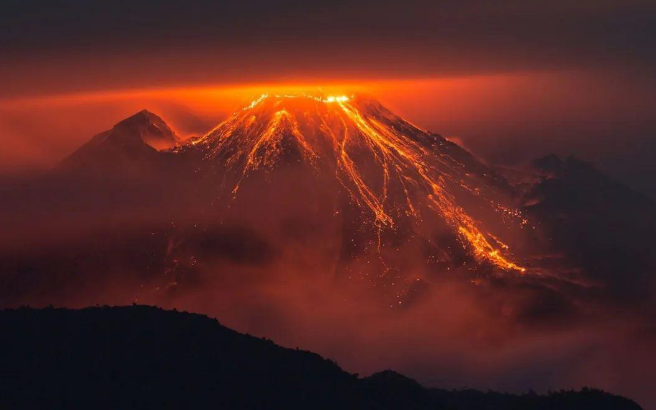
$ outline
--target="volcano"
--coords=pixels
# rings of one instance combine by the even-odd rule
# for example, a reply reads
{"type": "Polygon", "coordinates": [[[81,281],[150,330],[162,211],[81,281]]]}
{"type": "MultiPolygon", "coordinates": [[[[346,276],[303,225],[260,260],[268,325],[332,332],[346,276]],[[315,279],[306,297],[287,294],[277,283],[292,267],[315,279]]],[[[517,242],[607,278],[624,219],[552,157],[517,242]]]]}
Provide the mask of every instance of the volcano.
{"type": "MultiPolygon", "coordinates": [[[[250,179],[269,178],[279,170],[296,168],[300,177],[316,178],[316,183],[334,187],[344,194],[334,210],[334,214],[345,214],[356,219],[357,231],[373,233],[365,241],[364,249],[374,248],[377,253],[384,247],[398,251],[404,242],[418,238],[432,244],[436,251],[428,257],[439,263],[454,259],[453,241],[443,248],[433,238],[452,235],[477,263],[491,265],[500,270],[523,274],[527,270],[512,255],[509,247],[500,237],[527,224],[520,211],[510,208],[511,189],[503,179],[464,149],[442,137],[423,130],[394,114],[373,99],[361,96],[263,95],[222,123],[206,135],[191,141],[175,150],[183,156],[193,153],[217,173],[224,176],[221,194],[226,202],[234,200],[250,179]],[[479,216],[494,220],[489,227],[478,221],[479,216]]],[[[346,242],[354,243],[357,239],[347,236],[346,242]]]]}
{"type": "MultiPolygon", "coordinates": [[[[119,294],[122,301],[154,296],[153,303],[161,303],[160,295],[182,294],[204,282],[257,282],[275,280],[280,274],[332,280],[372,290],[389,306],[406,306],[434,284],[453,279],[475,285],[529,286],[553,296],[554,287],[586,293],[613,280],[629,259],[635,261],[637,278],[652,268],[652,260],[630,241],[648,241],[652,225],[644,223],[655,209],[649,200],[622,201],[631,195],[587,165],[563,166],[563,172],[497,170],[450,140],[410,123],[366,95],[331,96],[300,94],[292,95],[264,95],[241,108],[205,135],[182,142],[162,119],[144,110],[96,137],[71,155],[46,179],[5,189],[5,207],[12,216],[2,225],[28,239],[30,252],[17,253],[18,236],[6,244],[9,256],[0,256],[5,279],[4,298],[19,303],[35,295],[55,295],[60,288],[68,299],[71,291],[97,289],[87,272],[94,272],[94,279],[129,281],[130,285],[119,294]],[[599,249],[568,239],[594,231],[604,249],[615,246],[596,221],[621,216],[627,248],[615,264],[598,257],[599,249]],[[569,196],[583,196],[576,203],[590,204],[581,209],[561,206],[569,196]],[[176,143],[173,148],[156,150],[152,138],[176,143]],[[72,244],[62,240],[42,243],[62,233],[79,238],[72,244]],[[592,205],[602,198],[618,197],[600,208],[592,205]],[[48,203],[31,201],[43,192],[47,192],[48,203]]],[[[559,296],[557,312],[569,309],[570,301],[559,296]]],[[[649,286],[635,285],[623,292],[633,296],[649,286]]]]}
{"type": "MultiPolygon", "coordinates": [[[[54,231],[76,232],[86,240],[38,257],[24,256],[31,266],[35,260],[49,261],[54,256],[67,260],[46,262],[34,270],[62,269],[58,275],[40,275],[38,280],[27,280],[19,273],[12,286],[22,282],[25,292],[37,286],[52,290],[52,277],[86,275],[82,270],[115,276],[116,272],[140,278],[136,296],[144,289],[181,289],[216,274],[217,265],[239,270],[248,267],[244,277],[251,277],[253,270],[275,277],[278,272],[295,272],[303,276],[331,277],[359,288],[372,289],[392,305],[405,305],[433,281],[453,275],[472,282],[495,276],[520,277],[531,273],[531,261],[525,256],[531,226],[519,208],[517,190],[491,168],[455,143],[422,129],[401,118],[370,97],[356,95],[332,97],[304,94],[296,95],[264,95],[245,106],[203,136],[182,142],[158,116],[144,110],[97,136],[67,158],[46,183],[50,202],[47,209],[34,214],[45,217],[23,223],[8,219],[23,235],[30,223],[39,231],[50,225],[54,231]],[[158,150],[148,142],[157,137],[167,141],[178,141],[174,148],[158,150]],[[101,211],[102,220],[89,210],[101,211]],[[87,240],[92,234],[99,242],[87,240]],[[79,254],[70,257],[70,248],[79,254]]],[[[24,261],[11,256],[8,271],[25,270],[24,261]]],[[[8,201],[23,210],[28,201],[8,196],[8,201]]],[[[25,198],[33,198],[35,194],[27,191],[25,198]]],[[[71,278],[56,281],[65,285],[71,278]]]]}

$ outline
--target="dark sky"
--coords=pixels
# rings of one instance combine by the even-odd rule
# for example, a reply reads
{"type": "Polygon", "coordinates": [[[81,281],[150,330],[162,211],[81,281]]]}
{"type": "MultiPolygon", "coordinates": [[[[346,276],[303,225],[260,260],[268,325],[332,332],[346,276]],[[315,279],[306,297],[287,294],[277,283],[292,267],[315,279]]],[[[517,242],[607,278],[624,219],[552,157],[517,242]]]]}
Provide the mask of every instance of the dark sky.
{"type": "Polygon", "coordinates": [[[2,95],[93,88],[101,78],[105,87],[137,86],[146,81],[161,84],[249,81],[306,77],[319,78],[349,76],[428,76],[569,68],[619,69],[653,73],[656,41],[656,2],[643,0],[552,1],[419,0],[397,1],[274,1],[270,0],[220,1],[169,1],[5,0],[0,18],[0,52],[2,56],[2,95]],[[150,67],[146,72],[134,72],[135,64],[150,67]]]}

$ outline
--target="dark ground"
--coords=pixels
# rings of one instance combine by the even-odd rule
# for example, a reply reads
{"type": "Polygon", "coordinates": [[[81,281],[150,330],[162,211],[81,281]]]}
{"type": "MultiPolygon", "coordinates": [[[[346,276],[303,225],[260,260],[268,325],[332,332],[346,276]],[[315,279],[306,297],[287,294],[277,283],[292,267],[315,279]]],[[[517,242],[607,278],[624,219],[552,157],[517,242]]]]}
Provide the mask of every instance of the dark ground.
{"type": "Polygon", "coordinates": [[[528,394],[518,395],[470,390],[454,391],[425,388],[412,380],[390,370],[364,378],[344,372],[333,362],[310,352],[282,348],[271,341],[237,333],[204,316],[143,306],[126,307],[99,307],[80,310],[24,308],[0,311],[0,408],[80,408],[99,409],[149,408],[322,409],[350,408],[367,409],[575,409],[641,409],[634,401],[593,389],[553,392],[547,395],[528,394]]]}

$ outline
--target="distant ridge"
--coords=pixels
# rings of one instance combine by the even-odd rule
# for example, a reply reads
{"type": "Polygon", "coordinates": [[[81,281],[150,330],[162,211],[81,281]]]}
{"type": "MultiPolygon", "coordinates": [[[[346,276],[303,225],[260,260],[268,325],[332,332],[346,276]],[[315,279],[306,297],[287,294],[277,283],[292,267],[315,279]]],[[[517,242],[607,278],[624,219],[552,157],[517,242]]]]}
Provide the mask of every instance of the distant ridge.
{"type": "Polygon", "coordinates": [[[171,148],[180,141],[179,137],[168,125],[161,117],[145,109],[127,118],[115,125],[113,129],[119,131],[136,132],[143,142],[158,150],[171,148]]]}
{"type": "Polygon", "coordinates": [[[84,171],[95,170],[112,171],[116,169],[146,166],[159,160],[158,151],[173,147],[180,139],[162,118],[147,110],[143,110],[115,124],[111,129],[98,134],[62,161],[60,168],[67,169],[75,169],[84,171]]]}
{"type": "Polygon", "coordinates": [[[534,393],[522,395],[427,389],[413,380],[389,370],[363,379],[343,371],[333,362],[310,352],[283,348],[268,340],[240,334],[205,316],[143,306],[86,308],[81,310],[24,308],[0,311],[0,328],[4,331],[0,347],[0,408],[185,408],[258,409],[262,408],[309,409],[555,409],[563,410],[641,409],[630,400],[597,390],[567,391],[541,396],[534,393]]]}

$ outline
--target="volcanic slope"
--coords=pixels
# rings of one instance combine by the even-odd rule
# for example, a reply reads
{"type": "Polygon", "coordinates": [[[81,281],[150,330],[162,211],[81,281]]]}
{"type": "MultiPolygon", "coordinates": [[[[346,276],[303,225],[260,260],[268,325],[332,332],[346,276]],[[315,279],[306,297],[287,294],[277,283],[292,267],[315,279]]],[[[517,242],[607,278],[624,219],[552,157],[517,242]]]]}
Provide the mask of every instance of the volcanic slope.
{"type": "Polygon", "coordinates": [[[264,95],[227,119],[206,135],[192,140],[177,150],[178,154],[196,153],[204,158],[202,162],[223,175],[219,194],[233,201],[241,195],[250,181],[264,178],[272,181],[279,170],[293,168],[298,178],[315,178],[315,184],[338,187],[342,197],[332,210],[341,216],[344,228],[342,256],[355,260],[357,252],[375,254],[406,251],[404,243],[422,242],[422,257],[437,264],[470,261],[500,271],[523,274],[526,268],[504,238],[518,238],[528,222],[513,208],[512,191],[505,181],[464,149],[442,137],[423,130],[394,114],[375,100],[362,96],[264,95]]]}

